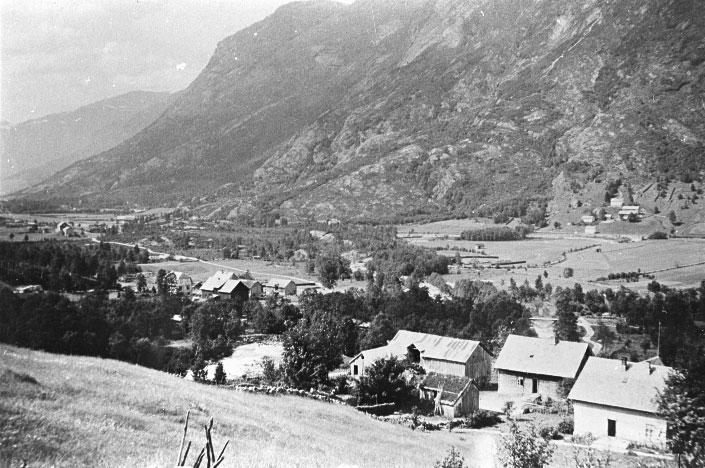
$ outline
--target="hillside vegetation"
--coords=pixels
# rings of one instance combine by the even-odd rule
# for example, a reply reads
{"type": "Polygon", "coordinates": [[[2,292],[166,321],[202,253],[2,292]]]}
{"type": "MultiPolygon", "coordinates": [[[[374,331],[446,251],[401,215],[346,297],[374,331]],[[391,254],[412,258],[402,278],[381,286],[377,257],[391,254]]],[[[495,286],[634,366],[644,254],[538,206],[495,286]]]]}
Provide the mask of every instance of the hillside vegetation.
{"type": "Polygon", "coordinates": [[[404,1],[360,0],[350,6],[331,2],[297,2],[279,8],[273,15],[221,41],[205,70],[156,122],[123,144],[63,171],[48,183],[36,186],[28,196],[94,204],[216,203],[225,217],[264,209],[280,211],[287,216],[308,215],[374,220],[467,215],[541,217],[549,199],[567,199],[589,186],[605,186],[617,178],[636,187],[657,180],[699,180],[704,169],[705,113],[701,97],[705,91],[705,16],[698,0],[594,0],[567,2],[560,0],[422,0],[404,1]]]}
{"type": "Polygon", "coordinates": [[[452,444],[464,454],[470,466],[487,466],[487,459],[492,460],[492,437],[466,439],[457,434],[412,432],[408,429],[374,420],[350,408],[289,396],[272,397],[245,393],[185,381],[175,376],[112,360],[55,355],[0,344],[0,453],[12,453],[15,459],[26,459],[29,466],[86,466],[163,467],[174,465],[186,412],[191,410],[191,421],[188,438],[198,444],[203,442],[202,425],[212,416],[215,420],[214,432],[216,446],[220,448],[227,438],[231,440],[223,467],[269,466],[274,467],[323,467],[346,466],[373,467],[428,467],[443,456],[452,444]]]}
{"type": "Polygon", "coordinates": [[[1,144],[0,169],[0,194],[20,190],[35,184],[76,162],[111,148],[134,135],[154,121],[175,99],[175,94],[137,91],[117,96],[84,106],[72,111],[49,115],[0,129],[1,144]]]}

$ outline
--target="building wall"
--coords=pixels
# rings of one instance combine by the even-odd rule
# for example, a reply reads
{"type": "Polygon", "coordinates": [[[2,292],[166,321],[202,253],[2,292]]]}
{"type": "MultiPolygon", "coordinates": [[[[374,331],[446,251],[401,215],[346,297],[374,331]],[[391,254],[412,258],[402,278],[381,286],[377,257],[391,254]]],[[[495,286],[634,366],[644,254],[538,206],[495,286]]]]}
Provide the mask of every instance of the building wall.
{"type": "Polygon", "coordinates": [[[466,364],[465,375],[474,379],[479,382],[484,379],[490,380],[492,371],[492,356],[479,345],[475,350],[466,364]]]}
{"type": "Polygon", "coordinates": [[[532,379],[538,379],[538,386],[536,395],[549,396],[553,398],[559,398],[559,388],[562,379],[546,376],[541,376],[509,372],[502,370],[498,370],[498,393],[518,395],[529,395],[533,394],[532,379]],[[520,383],[523,378],[523,385],[520,383]]]}
{"type": "Polygon", "coordinates": [[[651,446],[663,447],[666,443],[666,432],[667,426],[666,421],[652,414],[617,408],[574,401],[574,434],[591,434],[598,438],[607,436],[608,419],[616,421],[616,438],[651,446]]]}
{"type": "Polygon", "coordinates": [[[422,358],[421,364],[427,373],[434,372],[445,375],[464,376],[466,375],[466,365],[463,363],[452,362],[432,359],[426,359],[422,358]]]}
{"type": "Polygon", "coordinates": [[[360,357],[350,362],[349,369],[349,374],[354,378],[359,379],[365,372],[365,359],[362,357],[360,357]],[[357,374],[354,373],[355,366],[357,366],[357,374]]]}

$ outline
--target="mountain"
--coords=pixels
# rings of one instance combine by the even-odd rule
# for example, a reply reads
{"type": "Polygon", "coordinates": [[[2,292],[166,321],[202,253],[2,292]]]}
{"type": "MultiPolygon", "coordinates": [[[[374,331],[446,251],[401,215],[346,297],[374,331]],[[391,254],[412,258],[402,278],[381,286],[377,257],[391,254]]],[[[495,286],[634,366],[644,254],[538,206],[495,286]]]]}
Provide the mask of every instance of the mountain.
{"type": "Polygon", "coordinates": [[[174,94],[136,91],[114,97],[81,107],[73,111],[51,115],[14,125],[4,122],[0,129],[1,149],[0,193],[7,193],[31,186],[78,161],[111,148],[140,131],[156,119],[174,99],[174,94]]]}
{"type": "Polygon", "coordinates": [[[152,125],[110,150],[73,165],[27,194],[103,204],[163,204],[216,202],[219,216],[237,216],[273,209],[290,216],[309,215],[375,220],[403,216],[444,216],[524,212],[530,209],[560,211],[563,199],[595,193],[602,198],[604,187],[618,179],[627,187],[700,177],[705,169],[705,104],[705,16],[697,13],[702,5],[696,0],[584,0],[576,3],[559,0],[360,0],[349,6],[326,1],[296,2],[282,7],[269,17],[223,40],[201,74],[152,125]]]}

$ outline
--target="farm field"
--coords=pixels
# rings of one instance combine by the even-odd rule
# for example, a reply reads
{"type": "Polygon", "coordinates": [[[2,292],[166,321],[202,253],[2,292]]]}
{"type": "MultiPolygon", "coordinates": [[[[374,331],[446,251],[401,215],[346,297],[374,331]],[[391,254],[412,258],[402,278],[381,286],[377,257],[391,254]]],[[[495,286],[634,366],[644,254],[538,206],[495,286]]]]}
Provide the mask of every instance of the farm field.
{"type": "Polygon", "coordinates": [[[455,219],[419,224],[407,224],[397,225],[396,228],[399,236],[403,237],[409,235],[432,235],[441,237],[444,236],[459,236],[462,231],[470,229],[477,229],[494,225],[491,219],[480,218],[475,220],[471,219],[455,219]]]}
{"type": "Polygon", "coordinates": [[[680,288],[697,287],[705,276],[705,264],[683,267],[692,263],[705,262],[705,241],[697,239],[675,239],[626,243],[617,243],[599,239],[587,240],[582,239],[560,239],[538,242],[534,239],[512,242],[484,242],[487,255],[498,255],[501,260],[528,260],[530,265],[538,263],[538,267],[523,267],[497,269],[463,270],[461,274],[452,273],[445,276],[446,282],[454,282],[462,278],[490,281],[500,288],[507,288],[512,277],[519,285],[527,279],[532,285],[539,274],[548,273],[542,280],[556,286],[567,287],[579,283],[586,289],[618,288],[622,286],[642,292],[647,290],[650,279],[645,279],[636,283],[629,283],[618,280],[595,282],[597,278],[613,273],[637,271],[652,272],[656,280],[672,287],[680,288]],[[541,266],[540,260],[557,260],[562,252],[566,252],[566,261],[546,267],[541,266]],[[600,243],[601,253],[595,247],[571,253],[569,249],[590,245],[590,243],[600,243]],[[573,277],[565,278],[562,273],[567,266],[575,271],[573,277]]]}
{"type": "Polygon", "coordinates": [[[317,281],[316,277],[305,272],[302,263],[301,268],[259,260],[239,259],[220,259],[211,261],[185,262],[172,261],[143,264],[139,266],[145,271],[157,272],[161,269],[181,271],[191,276],[194,282],[203,281],[218,270],[230,270],[242,274],[249,270],[256,280],[264,280],[274,277],[289,277],[309,281],[317,281]]]}

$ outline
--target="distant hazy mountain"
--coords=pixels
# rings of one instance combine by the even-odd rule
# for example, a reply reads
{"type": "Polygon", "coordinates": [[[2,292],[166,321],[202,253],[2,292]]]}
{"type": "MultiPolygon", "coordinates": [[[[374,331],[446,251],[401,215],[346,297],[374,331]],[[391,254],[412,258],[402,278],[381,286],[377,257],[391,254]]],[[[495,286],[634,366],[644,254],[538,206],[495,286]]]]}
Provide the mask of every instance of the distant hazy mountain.
{"type": "Polygon", "coordinates": [[[143,129],[157,118],[174,99],[173,95],[167,93],[145,92],[137,91],[100,101],[69,112],[55,114],[14,125],[3,122],[0,130],[2,158],[0,162],[0,193],[8,193],[36,184],[56,172],[76,162],[115,146],[143,129]]]}
{"type": "Polygon", "coordinates": [[[361,0],[349,6],[323,1],[293,3],[221,42],[203,72],[153,124],[117,147],[78,163],[31,190],[30,195],[105,204],[202,202],[204,195],[222,215],[278,210],[285,214],[327,215],[370,219],[419,213],[456,215],[546,202],[560,190],[561,198],[615,178],[636,185],[659,176],[687,178],[705,170],[705,45],[705,18],[700,1],[590,0],[569,3],[563,0],[361,0]]]}

